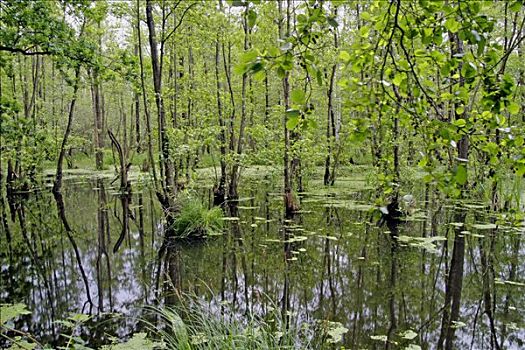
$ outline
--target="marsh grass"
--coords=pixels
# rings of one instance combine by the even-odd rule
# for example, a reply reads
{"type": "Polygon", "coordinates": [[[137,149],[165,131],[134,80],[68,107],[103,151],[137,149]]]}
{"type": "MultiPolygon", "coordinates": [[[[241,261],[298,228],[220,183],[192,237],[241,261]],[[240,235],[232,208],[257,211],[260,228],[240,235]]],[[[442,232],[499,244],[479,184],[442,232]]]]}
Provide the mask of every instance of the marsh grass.
{"type": "Polygon", "coordinates": [[[186,239],[204,238],[210,236],[218,235],[222,234],[223,227],[224,223],[223,219],[223,213],[221,209],[217,207],[215,207],[208,209],[200,200],[189,194],[187,194],[181,197],[181,209],[179,214],[172,225],[177,238],[186,239]]]}
{"type": "Polygon", "coordinates": [[[240,319],[228,314],[222,313],[218,310],[213,310],[202,302],[194,301],[189,304],[175,307],[152,308],[151,310],[157,317],[157,324],[146,322],[151,334],[162,341],[167,349],[197,350],[204,349],[295,349],[297,345],[298,333],[290,327],[287,328],[277,312],[271,317],[260,318],[253,315],[246,315],[240,319]]]}

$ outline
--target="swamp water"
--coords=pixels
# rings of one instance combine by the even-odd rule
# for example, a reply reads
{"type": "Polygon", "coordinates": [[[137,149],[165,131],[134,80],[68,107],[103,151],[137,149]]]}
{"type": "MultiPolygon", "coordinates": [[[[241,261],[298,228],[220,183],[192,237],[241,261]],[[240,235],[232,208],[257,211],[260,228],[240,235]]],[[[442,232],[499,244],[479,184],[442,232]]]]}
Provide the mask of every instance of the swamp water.
{"type": "MultiPolygon", "coordinates": [[[[262,177],[245,178],[235,218],[226,218],[224,234],[204,241],[180,243],[171,246],[159,261],[158,254],[162,241],[162,214],[154,193],[140,177],[133,178],[128,234],[114,254],[113,248],[123,229],[122,200],[109,176],[103,177],[70,174],[64,184],[63,193],[66,217],[73,231],[69,236],[64,229],[50,187],[10,199],[2,209],[6,225],[2,225],[0,303],[24,303],[32,313],[17,318],[14,328],[29,332],[45,343],[61,344],[60,321],[72,313],[97,314],[81,336],[93,347],[108,343],[110,335],[124,339],[139,329],[144,305],[154,305],[157,295],[163,304],[177,303],[177,295],[186,294],[203,301],[220,317],[241,319],[249,313],[263,317],[276,308],[297,328],[315,330],[323,319],[333,322],[345,332],[341,342],[348,349],[384,349],[386,340],[390,349],[432,349],[453,330],[453,349],[525,348],[525,255],[522,229],[497,225],[480,203],[447,203],[430,193],[426,202],[424,189],[413,189],[417,204],[405,223],[377,226],[378,218],[371,214],[371,190],[365,187],[366,180],[358,175],[339,179],[336,188],[324,188],[319,181],[310,181],[312,191],[301,195],[301,212],[291,220],[283,220],[282,197],[278,192],[280,182],[262,177]],[[442,328],[447,303],[460,318],[447,329],[442,328]]],[[[199,182],[195,190],[206,204],[213,201],[210,180],[199,182]]]]}

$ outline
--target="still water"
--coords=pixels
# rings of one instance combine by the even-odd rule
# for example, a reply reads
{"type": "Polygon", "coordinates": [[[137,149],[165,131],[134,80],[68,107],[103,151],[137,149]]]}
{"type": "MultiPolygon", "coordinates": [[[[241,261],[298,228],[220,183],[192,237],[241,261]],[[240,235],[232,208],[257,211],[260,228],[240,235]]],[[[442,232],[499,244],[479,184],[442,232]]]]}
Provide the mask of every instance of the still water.
{"type": "MultiPolygon", "coordinates": [[[[408,217],[403,223],[378,225],[378,217],[372,214],[372,192],[359,174],[339,179],[336,188],[323,188],[320,181],[310,181],[309,191],[301,195],[301,211],[292,220],[284,220],[279,181],[271,177],[245,177],[238,205],[226,210],[227,218],[223,235],[203,241],[174,243],[162,254],[158,254],[163,241],[163,216],[153,191],[141,175],[133,177],[132,193],[127,204],[131,213],[127,219],[122,213],[123,202],[109,176],[100,177],[77,174],[68,176],[63,189],[64,213],[71,230],[65,230],[49,187],[4,201],[0,254],[1,275],[0,303],[25,303],[32,314],[18,318],[15,326],[50,344],[60,344],[60,320],[75,312],[96,315],[83,336],[91,347],[107,343],[110,336],[125,338],[139,329],[143,305],[176,303],[179,293],[205,300],[213,310],[226,310],[239,319],[248,313],[263,315],[278,307],[297,328],[323,320],[339,322],[348,330],[343,337],[344,347],[351,349],[403,349],[411,343],[430,350],[450,340],[456,349],[525,349],[525,258],[523,246],[523,227],[506,225],[490,215],[484,203],[457,203],[445,201],[426,187],[411,190],[416,202],[407,207],[408,217]],[[112,249],[127,225],[128,231],[116,253],[112,249]]],[[[193,189],[205,203],[212,203],[211,182],[203,180],[193,189]]]]}

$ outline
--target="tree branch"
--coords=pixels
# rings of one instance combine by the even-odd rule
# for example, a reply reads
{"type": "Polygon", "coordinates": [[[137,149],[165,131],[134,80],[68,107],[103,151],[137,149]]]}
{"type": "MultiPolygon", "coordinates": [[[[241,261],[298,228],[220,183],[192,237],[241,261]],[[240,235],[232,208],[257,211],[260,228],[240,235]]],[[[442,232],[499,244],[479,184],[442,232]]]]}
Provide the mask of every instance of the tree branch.
{"type": "Polygon", "coordinates": [[[27,56],[40,55],[51,55],[52,53],[53,52],[47,51],[28,51],[32,49],[30,48],[26,49],[18,48],[14,48],[1,45],[0,46],[0,51],[4,51],[14,53],[20,53],[27,56]]]}

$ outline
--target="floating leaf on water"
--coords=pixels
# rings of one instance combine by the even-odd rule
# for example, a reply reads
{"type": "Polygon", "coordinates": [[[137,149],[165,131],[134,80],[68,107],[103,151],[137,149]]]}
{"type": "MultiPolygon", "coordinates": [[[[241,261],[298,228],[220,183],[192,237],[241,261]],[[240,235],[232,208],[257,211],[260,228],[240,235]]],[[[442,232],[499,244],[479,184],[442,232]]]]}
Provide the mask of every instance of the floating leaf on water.
{"type": "Polygon", "coordinates": [[[375,340],[379,341],[384,342],[386,343],[388,339],[389,338],[385,335],[373,335],[369,337],[373,340],[375,340]]]}
{"type": "Polygon", "coordinates": [[[410,236],[400,235],[397,240],[404,243],[412,247],[421,248],[426,250],[432,253],[439,253],[434,243],[438,241],[444,241],[447,239],[443,236],[423,237],[414,237],[410,236]]]}
{"type": "Polygon", "coordinates": [[[486,236],[479,234],[473,233],[469,231],[461,231],[461,234],[466,235],[470,235],[472,237],[483,238],[486,236]]]}
{"type": "Polygon", "coordinates": [[[236,200],[235,201],[235,202],[239,202],[248,201],[256,198],[254,197],[242,197],[244,198],[240,198],[236,200]]]}
{"type": "Polygon", "coordinates": [[[314,212],[310,210],[298,210],[294,212],[297,214],[308,214],[314,212]]]}
{"type": "Polygon", "coordinates": [[[496,278],[495,281],[496,284],[504,285],[502,284],[509,285],[523,287],[525,287],[525,283],[521,282],[507,280],[503,280],[499,278],[496,278]]]}
{"type": "Polygon", "coordinates": [[[318,235],[319,238],[323,238],[335,241],[339,240],[338,239],[337,237],[325,235],[318,235]]]}
{"type": "Polygon", "coordinates": [[[496,229],[497,227],[497,225],[492,223],[479,223],[477,224],[473,224],[472,227],[479,230],[483,230],[496,229]]]}
{"type": "Polygon", "coordinates": [[[420,350],[422,349],[421,346],[414,344],[409,344],[408,346],[403,349],[406,350],[420,350]]]}
{"type": "Polygon", "coordinates": [[[408,329],[400,334],[401,337],[405,339],[411,340],[417,337],[417,333],[410,329],[408,329]]]}
{"type": "Polygon", "coordinates": [[[482,204],[463,204],[463,207],[470,209],[482,209],[486,208],[486,205],[482,204]]]}
{"type": "Polygon", "coordinates": [[[459,329],[457,328],[462,328],[467,326],[466,323],[459,321],[452,321],[453,325],[450,327],[454,328],[459,329]]]}
{"type": "Polygon", "coordinates": [[[309,238],[306,236],[294,236],[287,240],[287,242],[291,243],[295,242],[299,242],[307,240],[309,238]]]}

